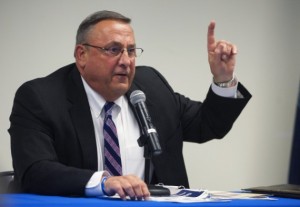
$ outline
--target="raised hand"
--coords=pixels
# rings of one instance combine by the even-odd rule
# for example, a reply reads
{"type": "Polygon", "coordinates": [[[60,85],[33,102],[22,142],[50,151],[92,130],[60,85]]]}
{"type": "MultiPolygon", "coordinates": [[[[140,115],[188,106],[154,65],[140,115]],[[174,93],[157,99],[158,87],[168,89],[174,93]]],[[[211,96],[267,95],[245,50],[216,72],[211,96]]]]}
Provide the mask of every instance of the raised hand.
{"type": "Polygon", "coordinates": [[[224,82],[228,81],[232,79],[236,61],[237,47],[229,42],[224,40],[216,41],[215,39],[214,32],[216,23],[213,21],[211,21],[208,27],[207,39],[208,61],[209,59],[210,68],[214,78],[214,81],[219,82],[224,82]]]}

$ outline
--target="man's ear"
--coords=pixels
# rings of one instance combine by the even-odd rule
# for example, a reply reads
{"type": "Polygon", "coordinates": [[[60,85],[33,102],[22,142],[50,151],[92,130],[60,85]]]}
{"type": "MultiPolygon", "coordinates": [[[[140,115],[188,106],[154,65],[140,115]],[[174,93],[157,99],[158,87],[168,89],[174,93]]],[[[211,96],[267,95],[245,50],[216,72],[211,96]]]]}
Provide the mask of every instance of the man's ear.
{"type": "Polygon", "coordinates": [[[79,66],[79,70],[83,69],[84,67],[85,69],[86,62],[88,57],[87,54],[86,48],[82,45],[76,45],[74,53],[74,56],[76,60],[77,65],[79,66]]]}

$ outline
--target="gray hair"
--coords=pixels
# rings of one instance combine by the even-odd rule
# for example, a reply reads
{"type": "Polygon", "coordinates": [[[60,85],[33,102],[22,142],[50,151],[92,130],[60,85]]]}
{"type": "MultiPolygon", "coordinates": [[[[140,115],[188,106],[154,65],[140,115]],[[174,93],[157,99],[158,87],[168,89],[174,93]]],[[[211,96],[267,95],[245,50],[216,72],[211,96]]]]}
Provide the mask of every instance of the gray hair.
{"type": "Polygon", "coordinates": [[[126,17],[119,13],[113,11],[109,11],[103,10],[105,11],[98,11],[90,15],[83,20],[79,26],[76,37],[76,44],[80,44],[85,43],[86,40],[89,32],[93,27],[93,26],[101,21],[106,20],[115,20],[130,24],[131,20],[130,18],[126,17]]]}

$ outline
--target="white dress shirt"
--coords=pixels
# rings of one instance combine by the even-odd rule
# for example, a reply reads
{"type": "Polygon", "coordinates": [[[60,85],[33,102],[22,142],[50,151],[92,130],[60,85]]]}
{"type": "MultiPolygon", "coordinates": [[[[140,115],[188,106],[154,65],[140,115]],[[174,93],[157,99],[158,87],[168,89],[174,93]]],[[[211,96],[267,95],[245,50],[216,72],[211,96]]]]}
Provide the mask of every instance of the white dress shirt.
{"type": "MultiPolygon", "coordinates": [[[[115,104],[112,110],[112,118],[116,126],[117,130],[122,164],[122,175],[134,174],[144,180],[145,160],[143,155],[144,151],[144,148],[139,146],[137,141],[140,136],[140,132],[138,124],[130,107],[127,98],[123,96],[114,101],[115,104]]],[[[82,77],[83,83],[87,96],[90,107],[95,133],[97,152],[98,167],[98,171],[92,177],[88,183],[86,187],[86,194],[90,196],[95,196],[101,187],[99,185],[101,181],[103,174],[108,176],[108,172],[104,171],[104,145],[103,128],[104,112],[103,108],[106,102],[103,98],[90,87],[82,77]],[[95,193],[91,193],[94,189],[95,193]]],[[[103,193],[101,188],[100,194],[103,193]]]]}

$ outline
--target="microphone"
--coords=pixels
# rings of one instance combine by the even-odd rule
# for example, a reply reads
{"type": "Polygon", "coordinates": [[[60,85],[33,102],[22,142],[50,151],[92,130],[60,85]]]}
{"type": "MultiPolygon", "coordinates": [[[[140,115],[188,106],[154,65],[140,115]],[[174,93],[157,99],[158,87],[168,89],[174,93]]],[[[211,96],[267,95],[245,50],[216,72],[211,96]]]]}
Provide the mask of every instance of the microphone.
{"type": "MultiPolygon", "coordinates": [[[[143,142],[147,141],[150,146],[149,146],[152,153],[152,155],[158,155],[162,153],[162,150],[159,141],[158,135],[156,130],[154,126],[151,121],[151,118],[149,114],[145,103],[146,97],[144,93],[140,90],[136,90],[131,93],[130,97],[130,101],[132,105],[133,105],[138,119],[139,125],[141,127],[144,140],[141,141],[143,142]]],[[[138,142],[140,146],[143,146],[143,143],[138,142]]]]}

